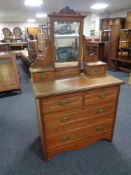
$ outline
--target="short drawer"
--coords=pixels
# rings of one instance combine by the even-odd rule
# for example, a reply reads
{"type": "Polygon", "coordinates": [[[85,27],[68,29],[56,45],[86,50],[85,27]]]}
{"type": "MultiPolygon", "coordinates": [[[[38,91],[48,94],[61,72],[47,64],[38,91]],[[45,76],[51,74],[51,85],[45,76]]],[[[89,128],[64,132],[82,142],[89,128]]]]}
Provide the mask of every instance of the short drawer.
{"type": "Polygon", "coordinates": [[[86,72],[88,76],[97,76],[95,77],[105,75],[106,69],[106,67],[104,66],[89,66],[86,68],[86,72]]]}
{"type": "Polygon", "coordinates": [[[42,103],[42,109],[44,113],[48,113],[58,111],[62,111],[66,112],[64,111],[70,109],[78,110],[78,108],[82,107],[82,94],[80,93],[73,93],[75,94],[60,95],[52,97],[50,97],[43,99],[41,103],[42,103]]]}
{"type": "Polygon", "coordinates": [[[98,134],[107,132],[112,130],[113,122],[111,121],[109,122],[102,123],[98,123],[88,126],[89,127],[78,128],[80,129],[71,130],[67,132],[57,135],[54,135],[46,137],[46,139],[47,147],[50,149],[57,146],[64,145],[74,142],[76,142],[87,138],[87,140],[89,136],[96,135],[98,134]]]}
{"type": "Polygon", "coordinates": [[[87,126],[92,123],[95,123],[96,121],[100,122],[101,121],[105,121],[111,119],[113,120],[114,116],[115,106],[113,105],[103,106],[98,104],[97,106],[90,105],[89,109],[87,110],[82,110],[75,112],[71,113],[69,112],[63,113],[65,112],[60,112],[45,114],[45,120],[44,118],[46,133],[47,135],[51,135],[53,134],[65,132],[67,130],[69,130],[81,127],[82,126],[87,126]]]}
{"type": "Polygon", "coordinates": [[[104,88],[92,90],[87,91],[85,94],[85,105],[93,104],[102,102],[104,104],[106,101],[108,105],[109,104],[116,102],[117,97],[118,95],[119,87],[107,87],[109,88],[104,88]]]}
{"type": "Polygon", "coordinates": [[[52,72],[48,71],[50,72],[42,72],[36,73],[32,73],[32,78],[33,82],[41,82],[47,80],[53,80],[53,76],[54,77],[52,72]]]}

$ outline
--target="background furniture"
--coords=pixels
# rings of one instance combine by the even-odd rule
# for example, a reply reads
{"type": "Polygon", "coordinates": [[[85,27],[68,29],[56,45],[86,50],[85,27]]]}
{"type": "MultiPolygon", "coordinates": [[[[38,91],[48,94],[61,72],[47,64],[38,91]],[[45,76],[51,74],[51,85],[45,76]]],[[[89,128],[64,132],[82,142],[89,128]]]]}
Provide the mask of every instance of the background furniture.
{"type": "Polygon", "coordinates": [[[3,51],[10,51],[11,50],[10,45],[9,43],[0,43],[0,52],[3,51]]]}
{"type": "Polygon", "coordinates": [[[16,55],[14,53],[8,52],[1,52],[0,55],[0,92],[4,92],[12,90],[17,90],[21,91],[20,82],[20,80],[17,66],[16,59],[16,55]]]}
{"type": "Polygon", "coordinates": [[[5,28],[2,29],[2,31],[4,35],[4,42],[9,43],[11,43],[13,40],[13,36],[10,30],[10,29],[5,27],[5,28]]]}
{"type": "Polygon", "coordinates": [[[20,27],[14,27],[13,29],[13,33],[15,38],[13,39],[16,41],[22,41],[22,31],[20,27]]]}

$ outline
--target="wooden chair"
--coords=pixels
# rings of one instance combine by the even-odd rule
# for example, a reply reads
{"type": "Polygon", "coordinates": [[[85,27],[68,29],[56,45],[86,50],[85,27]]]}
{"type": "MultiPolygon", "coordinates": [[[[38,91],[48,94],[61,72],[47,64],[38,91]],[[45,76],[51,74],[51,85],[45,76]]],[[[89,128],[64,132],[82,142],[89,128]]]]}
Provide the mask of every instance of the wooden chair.
{"type": "Polygon", "coordinates": [[[5,27],[5,28],[2,29],[2,31],[4,35],[4,42],[9,43],[11,43],[13,39],[13,36],[10,30],[10,29],[5,27]]]}
{"type": "Polygon", "coordinates": [[[21,28],[17,27],[14,27],[13,32],[13,33],[15,37],[15,41],[19,40],[22,41],[22,32],[21,28]]]}

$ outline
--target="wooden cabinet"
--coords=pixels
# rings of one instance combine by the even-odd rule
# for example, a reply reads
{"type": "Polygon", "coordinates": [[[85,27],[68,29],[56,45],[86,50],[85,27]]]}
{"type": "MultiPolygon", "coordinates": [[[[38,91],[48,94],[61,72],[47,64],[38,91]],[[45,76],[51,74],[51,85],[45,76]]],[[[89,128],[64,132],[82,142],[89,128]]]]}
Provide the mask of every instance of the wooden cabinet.
{"type": "Polygon", "coordinates": [[[126,21],[125,25],[125,29],[131,29],[131,11],[129,11],[128,13],[127,11],[126,21]]]}
{"type": "Polygon", "coordinates": [[[4,52],[0,53],[0,92],[3,92],[11,90],[21,90],[20,83],[19,75],[17,66],[15,56],[16,58],[15,54],[14,54],[10,52],[4,52]]]}
{"type": "Polygon", "coordinates": [[[99,140],[104,139],[111,141],[112,139],[115,122],[117,106],[119,92],[121,81],[115,78],[109,76],[96,79],[91,79],[84,75],[70,79],[65,79],[38,83],[33,84],[33,88],[35,93],[37,105],[39,112],[39,118],[41,137],[43,146],[44,156],[46,161],[59,152],[80,148],[87,145],[99,140]]]}
{"type": "Polygon", "coordinates": [[[44,152],[44,158],[46,161],[58,153],[69,150],[80,148],[88,145],[100,140],[105,139],[111,141],[112,139],[115,122],[120,86],[123,82],[120,80],[106,75],[106,64],[98,60],[98,45],[95,43],[89,43],[89,51],[94,53],[93,57],[89,52],[90,59],[87,55],[88,48],[86,50],[85,37],[83,40],[83,20],[84,16],[67,7],[56,13],[49,14],[50,22],[51,35],[46,55],[41,59],[37,59],[35,63],[31,65],[30,71],[31,71],[32,84],[37,106],[38,115],[40,130],[40,135],[42,143],[42,147],[44,152]]]}
{"type": "Polygon", "coordinates": [[[110,19],[102,19],[101,21],[101,25],[100,29],[102,30],[102,41],[106,43],[108,42],[110,44],[106,44],[107,48],[106,49],[106,53],[105,51],[106,55],[104,56],[106,61],[107,59],[108,61],[108,67],[112,69],[114,68],[114,62],[113,64],[112,59],[116,59],[117,58],[117,54],[118,44],[120,33],[120,29],[123,29],[125,26],[125,18],[110,18],[112,19],[108,18],[110,19]],[[106,23],[107,25],[104,24],[106,23]],[[106,40],[108,41],[103,41],[106,40]],[[110,50],[109,48],[110,46],[110,50]],[[108,54],[107,53],[108,50],[108,54]],[[108,56],[108,59],[107,57],[108,56]]]}

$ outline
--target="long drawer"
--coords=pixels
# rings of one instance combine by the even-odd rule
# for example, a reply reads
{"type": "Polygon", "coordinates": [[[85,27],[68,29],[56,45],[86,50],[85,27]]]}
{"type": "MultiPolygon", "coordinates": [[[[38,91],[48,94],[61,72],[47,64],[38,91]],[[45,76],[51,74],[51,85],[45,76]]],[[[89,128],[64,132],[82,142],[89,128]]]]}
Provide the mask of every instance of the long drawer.
{"type": "Polygon", "coordinates": [[[65,145],[72,142],[77,142],[77,141],[85,139],[92,135],[95,135],[109,131],[113,130],[112,129],[113,123],[112,121],[107,121],[109,122],[97,123],[93,124],[88,126],[89,127],[83,127],[73,130],[68,131],[64,133],[58,135],[46,136],[46,142],[48,149],[58,146],[63,145],[65,145]]]}
{"type": "Polygon", "coordinates": [[[65,110],[71,109],[75,108],[73,109],[77,109],[81,107],[82,107],[82,94],[80,93],[75,93],[73,94],[61,95],[47,98],[43,99],[41,103],[42,103],[42,109],[43,111],[41,112],[45,113],[49,113],[57,111],[62,111],[62,109],[65,113],[65,110]]]}
{"type": "Polygon", "coordinates": [[[113,102],[112,103],[111,105],[103,105],[97,104],[96,106],[90,105],[90,108],[86,110],[82,110],[75,112],[69,112],[63,113],[65,112],[60,112],[45,114],[45,120],[44,118],[45,126],[45,127],[47,135],[55,134],[60,132],[64,132],[73,128],[78,128],[84,125],[88,125],[97,121],[106,120],[114,117],[115,106],[113,102]]]}
{"type": "Polygon", "coordinates": [[[110,101],[115,100],[117,99],[118,91],[118,87],[107,87],[109,88],[104,88],[92,90],[87,91],[85,94],[85,105],[93,104],[98,102],[98,103],[102,102],[104,105],[105,101],[110,101]]]}

